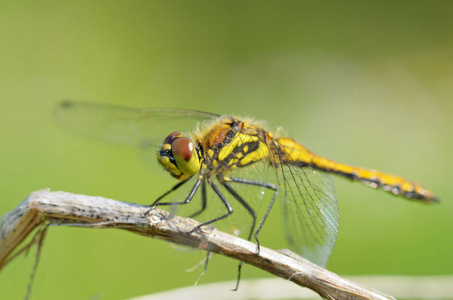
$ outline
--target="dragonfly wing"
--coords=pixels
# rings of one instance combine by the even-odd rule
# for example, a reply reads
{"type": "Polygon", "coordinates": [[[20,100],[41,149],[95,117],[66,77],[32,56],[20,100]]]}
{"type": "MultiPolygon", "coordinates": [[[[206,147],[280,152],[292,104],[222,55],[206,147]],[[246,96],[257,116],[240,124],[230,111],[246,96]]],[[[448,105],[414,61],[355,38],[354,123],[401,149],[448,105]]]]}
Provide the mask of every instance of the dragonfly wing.
{"type": "Polygon", "coordinates": [[[285,227],[286,235],[292,249],[311,261],[321,266],[325,266],[333,249],[337,238],[339,223],[338,205],[337,205],[333,181],[331,175],[315,170],[309,167],[299,168],[288,166],[282,166],[282,174],[281,178],[284,183],[284,194],[281,198],[283,217],[285,227]]]}
{"type": "Polygon", "coordinates": [[[282,188],[280,195],[285,232],[289,243],[292,250],[314,263],[321,266],[325,266],[333,249],[337,238],[339,225],[339,216],[334,183],[331,175],[314,169],[310,167],[300,167],[284,161],[281,164],[273,163],[276,170],[279,183],[282,188]]]}
{"type": "Polygon", "coordinates": [[[57,122],[68,129],[88,137],[105,141],[110,142],[129,145],[143,145],[147,146],[151,145],[156,146],[160,145],[166,136],[173,131],[192,131],[199,121],[216,119],[218,115],[199,111],[176,109],[139,109],[101,103],[72,100],[65,100],[56,108],[55,117],[57,122]]]}

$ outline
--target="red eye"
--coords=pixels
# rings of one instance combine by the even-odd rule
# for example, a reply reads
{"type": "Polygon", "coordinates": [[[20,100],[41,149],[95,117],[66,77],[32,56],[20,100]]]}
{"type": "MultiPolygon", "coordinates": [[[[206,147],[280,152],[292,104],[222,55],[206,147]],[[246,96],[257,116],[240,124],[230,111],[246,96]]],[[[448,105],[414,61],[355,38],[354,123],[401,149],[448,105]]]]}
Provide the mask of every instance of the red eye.
{"type": "Polygon", "coordinates": [[[187,161],[189,161],[192,156],[194,148],[194,146],[193,141],[189,138],[185,137],[181,137],[173,141],[172,146],[172,150],[173,156],[178,156],[182,158],[187,161]]]}

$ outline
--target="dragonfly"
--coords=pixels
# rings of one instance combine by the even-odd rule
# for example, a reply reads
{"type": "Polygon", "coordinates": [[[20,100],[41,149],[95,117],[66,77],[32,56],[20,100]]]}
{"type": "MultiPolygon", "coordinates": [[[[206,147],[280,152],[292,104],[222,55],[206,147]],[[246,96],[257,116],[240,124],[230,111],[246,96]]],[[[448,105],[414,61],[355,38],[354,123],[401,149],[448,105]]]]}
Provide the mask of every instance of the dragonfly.
{"type": "MultiPolygon", "coordinates": [[[[233,214],[232,199],[242,206],[250,216],[251,224],[247,239],[255,239],[258,253],[260,246],[258,236],[276,200],[281,203],[285,233],[291,249],[312,262],[324,267],[327,263],[336,241],[339,227],[339,213],[332,173],[355,182],[360,182],[371,188],[385,191],[393,195],[426,203],[432,203],[440,201],[431,191],[415,182],[393,175],[374,170],[355,167],[333,161],[312,152],[292,138],[267,130],[265,123],[228,115],[220,115],[201,111],[181,109],[142,109],[92,102],[65,100],[56,109],[56,118],[64,127],[90,137],[116,143],[134,145],[147,148],[151,145],[156,148],[155,155],[159,163],[178,183],[156,200],[150,207],[186,205],[191,202],[196,194],[201,192],[202,207],[193,217],[204,211],[208,203],[207,190],[211,189],[215,198],[208,201],[219,201],[224,210],[220,215],[210,219],[195,227],[190,233],[202,227],[227,218],[233,214]],[[238,187],[247,189],[258,187],[270,193],[271,198],[262,217],[258,219],[250,198],[245,197],[238,192],[238,187]],[[183,201],[163,201],[187,182],[193,183],[183,201]],[[247,170],[258,165],[270,171],[271,175],[260,179],[247,177],[247,170]]],[[[258,198],[262,195],[251,196],[258,198]]]]}

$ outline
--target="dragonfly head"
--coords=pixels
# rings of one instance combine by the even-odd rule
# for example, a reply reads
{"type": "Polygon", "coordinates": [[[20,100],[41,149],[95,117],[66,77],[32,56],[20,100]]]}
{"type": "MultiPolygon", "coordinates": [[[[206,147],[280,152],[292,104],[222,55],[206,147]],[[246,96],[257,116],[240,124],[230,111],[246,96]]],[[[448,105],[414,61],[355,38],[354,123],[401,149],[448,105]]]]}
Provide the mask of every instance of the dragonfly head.
{"type": "Polygon", "coordinates": [[[184,180],[199,172],[201,165],[201,156],[200,151],[195,142],[190,138],[183,135],[179,132],[174,132],[167,136],[162,145],[161,149],[157,154],[158,161],[162,164],[165,169],[170,172],[172,176],[180,180],[184,180]]]}

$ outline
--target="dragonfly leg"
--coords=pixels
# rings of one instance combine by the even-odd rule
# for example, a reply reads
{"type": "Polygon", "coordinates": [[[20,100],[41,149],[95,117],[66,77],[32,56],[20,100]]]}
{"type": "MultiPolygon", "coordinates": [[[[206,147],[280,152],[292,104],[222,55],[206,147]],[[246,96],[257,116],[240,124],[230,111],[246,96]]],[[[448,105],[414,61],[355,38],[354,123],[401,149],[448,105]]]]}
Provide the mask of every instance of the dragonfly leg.
{"type": "Polygon", "coordinates": [[[233,289],[232,290],[232,291],[236,291],[238,290],[241,277],[241,271],[243,263],[241,260],[238,265],[238,274],[235,288],[233,289]]]}
{"type": "Polygon", "coordinates": [[[233,210],[230,204],[212,180],[208,179],[209,184],[220,199],[227,209],[227,213],[221,216],[211,220],[203,223],[197,226],[188,233],[192,233],[197,230],[203,226],[216,222],[225,218],[229,216],[233,213],[233,210]]]}
{"type": "MultiPolygon", "coordinates": [[[[258,186],[273,190],[274,194],[272,199],[268,206],[264,215],[257,229],[254,234],[254,237],[256,241],[257,245],[257,253],[255,254],[259,254],[260,248],[260,244],[258,239],[258,235],[263,226],[263,225],[269,214],[275,202],[278,192],[277,186],[273,184],[264,182],[250,180],[242,178],[225,178],[226,181],[239,183],[258,186]]],[[[250,241],[250,236],[249,239],[250,241]]]]}
{"type": "MultiPolygon", "coordinates": [[[[278,192],[276,185],[270,184],[268,186],[264,186],[274,191],[274,193],[273,197],[266,210],[265,214],[262,219],[254,235],[254,236],[257,242],[258,240],[258,235],[264,224],[275,202],[278,192]]],[[[259,243],[258,245],[258,255],[259,253],[259,243]]]]}
{"type": "Polygon", "coordinates": [[[180,205],[186,204],[190,202],[193,198],[200,185],[204,179],[201,175],[197,180],[189,194],[184,201],[180,202],[162,202],[156,203],[162,198],[178,188],[183,185],[186,181],[181,182],[174,186],[171,190],[167,192],[156,200],[151,206],[151,210],[158,206],[180,205]]]}
{"type": "MultiPolygon", "coordinates": [[[[238,200],[239,203],[246,208],[250,215],[252,216],[253,220],[251,228],[248,237],[249,242],[250,240],[252,235],[256,224],[256,214],[252,207],[229,185],[225,182],[222,182],[222,184],[233,197],[238,200]]],[[[258,248],[259,247],[259,243],[257,239],[258,248]]]]}
{"type": "Polygon", "coordinates": [[[206,186],[206,180],[204,179],[201,184],[202,194],[202,209],[197,212],[196,212],[189,216],[191,218],[193,218],[201,213],[206,209],[207,203],[206,186]]]}
{"type": "MultiPolygon", "coordinates": [[[[237,199],[240,204],[245,207],[252,217],[253,219],[251,228],[248,236],[248,240],[250,241],[256,224],[256,214],[252,207],[231,187],[231,186],[226,183],[224,178],[222,183],[223,185],[233,197],[237,199]]],[[[241,275],[242,263],[243,265],[242,261],[241,261],[238,266],[238,275],[235,288],[231,290],[236,291],[237,291],[239,286],[241,275]]],[[[259,245],[260,245],[256,235],[255,234],[255,238],[257,245],[257,255],[259,252],[259,245]]]]}
{"type": "Polygon", "coordinates": [[[206,256],[204,269],[203,271],[199,276],[197,280],[194,285],[195,286],[197,285],[200,280],[204,275],[207,271],[208,265],[208,263],[212,255],[212,253],[208,251],[207,250],[207,254],[206,256]]]}
{"type": "MultiPolygon", "coordinates": [[[[257,246],[257,250],[256,254],[258,255],[260,251],[260,245],[258,235],[275,201],[277,194],[277,187],[273,184],[245,179],[241,178],[232,178],[226,177],[222,180],[229,182],[233,182],[264,187],[273,190],[274,194],[272,199],[260,224],[255,232],[254,236],[257,246]]],[[[249,234],[248,240],[250,240],[255,227],[256,221],[256,214],[254,210],[249,206],[247,202],[240,197],[233,188],[224,182],[223,184],[228,191],[246,208],[253,217],[253,221],[251,230],[249,234]]],[[[239,287],[243,262],[241,261],[238,266],[238,275],[235,288],[231,291],[237,291],[239,287]]]]}
{"type": "Polygon", "coordinates": [[[158,202],[172,192],[176,190],[183,185],[189,180],[187,179],[185,180],[180,182],[174,186],[169,190],[156,199],[150,206],[154,208],[158,202]]]}

